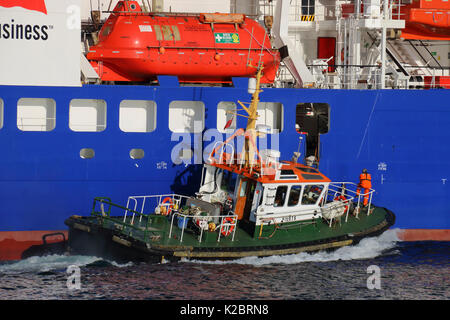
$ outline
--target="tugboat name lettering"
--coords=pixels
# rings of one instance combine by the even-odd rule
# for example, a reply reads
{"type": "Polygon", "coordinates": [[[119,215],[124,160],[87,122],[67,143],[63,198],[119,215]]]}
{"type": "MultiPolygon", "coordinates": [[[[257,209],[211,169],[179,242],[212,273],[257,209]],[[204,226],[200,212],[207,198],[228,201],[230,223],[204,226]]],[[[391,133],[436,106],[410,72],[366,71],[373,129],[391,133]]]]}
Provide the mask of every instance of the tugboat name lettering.
{"type": "Polygon", "coordinates": [[[296,221],[296,216],[292,215],[288,216],[282,218],[282,222],[287,222],[296,221]]]}

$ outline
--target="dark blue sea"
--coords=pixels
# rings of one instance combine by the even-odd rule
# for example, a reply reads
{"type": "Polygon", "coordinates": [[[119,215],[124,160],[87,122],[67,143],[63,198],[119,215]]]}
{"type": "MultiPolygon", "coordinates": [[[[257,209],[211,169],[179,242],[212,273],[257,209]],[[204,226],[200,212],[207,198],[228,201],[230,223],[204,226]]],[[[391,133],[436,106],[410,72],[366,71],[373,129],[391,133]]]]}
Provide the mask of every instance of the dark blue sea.
{"type": "Polygon", "coordinates": [[[106,261],[94,256],[72,256],[56,255],[29,258],[18,262],[0,264],[0,300],[153,300],[240,301],[301,300],[448,300],[450,296],[449,276],[450,272],[450,242],[402,242],[397,239],[393,229],[378,237],[365,239],[356,246],[342,248],[330,253],[322,252],[311,254],[304,253],[286,256],[275,256],[264,258],[247,258],[229,262],[218,261],[214,262],[186,261],[155,264],[131,263],[119,264],[113,261],[106,261]]]}

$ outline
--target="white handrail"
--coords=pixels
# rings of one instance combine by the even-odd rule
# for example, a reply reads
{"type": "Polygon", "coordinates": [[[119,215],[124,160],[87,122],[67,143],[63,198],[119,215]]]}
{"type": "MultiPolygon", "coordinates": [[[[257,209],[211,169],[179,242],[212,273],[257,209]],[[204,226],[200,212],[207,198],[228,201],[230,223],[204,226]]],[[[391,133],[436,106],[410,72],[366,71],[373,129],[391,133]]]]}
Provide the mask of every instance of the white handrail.
{"type": "MultiPolygon", "coordinates": [[[[205,221],[212,220],[216,218],[220,218],[221,222],[215,229],[215,230],[219,229],[219,234],[217,242],[220,242],[221,235],[221,231],[224,226],[229,228],[234,227],[233,230],[232,240],[233,242],[236,230],[238,216],[230,211],[231,214],[225,215],[215,215],[201,216],[197,215],[195,216],[191,215],[183,214],[177,211],[172,214],[172,215],[170,228],[168,238],[171,239],[174,222],[175,215],[183,220],[183,221],[180,239],[180,243],[183,241],[184,231],[186,227],[186,222],[188,218],[195,219],[200,219],[205,221]],[[233,222],[223,222],[227,218],[233,218],[233,222]]],[[[203,228],[199,226],[200,231],[199,242],[203,241],[202,240],[203,234],[203,228]]]]}
{"type": "MultiPolygon", "coordinates": [[[[369,192],[364,193],[360,192],[357,191],[359,186],[359,185],[353,182],[331,182],[329,185],[329,189],[326,191],[329,192],[330,190],[335,192],[335,194],[344,192],[346,194],[352,194],[354,195],[352,200],[356,198],[357,197],[358,199],[356,208],[357,207],[358,209],[357,216],[358,218],[359,209],[361,205],[361,198],[363,198],[367,196],[369,197],[367,215],[369,215],[371,211],[371,206],[373,195],[375,191],[375,190],[371,188],[370,187],[369,192]],[[349,186],[354,188],[357,190],[353,190],[349,188],[349,186]],[[336,188],[337,189],[332,189],[332,188],[336,188]]],[[[347,217],[346,220],[347,222],[347,217]]]]}

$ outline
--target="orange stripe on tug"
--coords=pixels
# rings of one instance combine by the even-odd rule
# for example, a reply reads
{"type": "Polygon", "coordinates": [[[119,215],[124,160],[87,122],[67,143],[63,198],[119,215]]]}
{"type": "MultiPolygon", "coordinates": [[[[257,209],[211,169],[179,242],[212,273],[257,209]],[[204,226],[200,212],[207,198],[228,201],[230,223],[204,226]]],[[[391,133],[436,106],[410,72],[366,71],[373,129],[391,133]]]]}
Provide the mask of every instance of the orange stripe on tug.
{"type": "Polygon", "coordinates": [[[115,8],[100,30],[98,44],[90,48],[87,57],[103,81],[126,81],[149,82],[157,80],[157,75],[168,75],[177,76],[181,82],[203,82],[218,83],[231,82],[232,77],[250,77],[256,75],[256,70],[248,65],[263,64],[265,68],[261,83],[273,83],[280,61],[280,56],[278,50],[273,50],[268,35],[260,24],[242,14],[233,14],[205,13],[196,15],[182,14],[156,14],[143,12],[136,1],[119,1],[115,8]]]}

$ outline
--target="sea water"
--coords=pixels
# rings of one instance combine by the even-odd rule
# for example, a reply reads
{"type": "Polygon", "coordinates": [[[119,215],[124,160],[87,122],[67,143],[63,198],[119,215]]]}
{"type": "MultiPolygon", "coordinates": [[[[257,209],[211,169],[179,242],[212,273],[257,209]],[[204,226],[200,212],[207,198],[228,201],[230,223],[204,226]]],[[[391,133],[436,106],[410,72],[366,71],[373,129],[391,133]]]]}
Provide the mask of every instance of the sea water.
{"type": "Polygon", "coordinates": [[[309,300],[371,300],[375,299],[430,300],[448,300],[450,296],[449,284],[450,264],[450,242],[402,242],[397,239],[395,230],[390,230],[378,237],[363,239],[358,245],[339,249],[332,252],[304,253],[282,256],[273,256],[261,258],[251,257],[230,261],[205,261],[187,260],[155,264],[137,263],[132,262],[121,264],[96,257],[55,255],[29,258],[21,261],[0,264],[0,300],[139,300],[143,299],[158,300],[309,300]]]}

